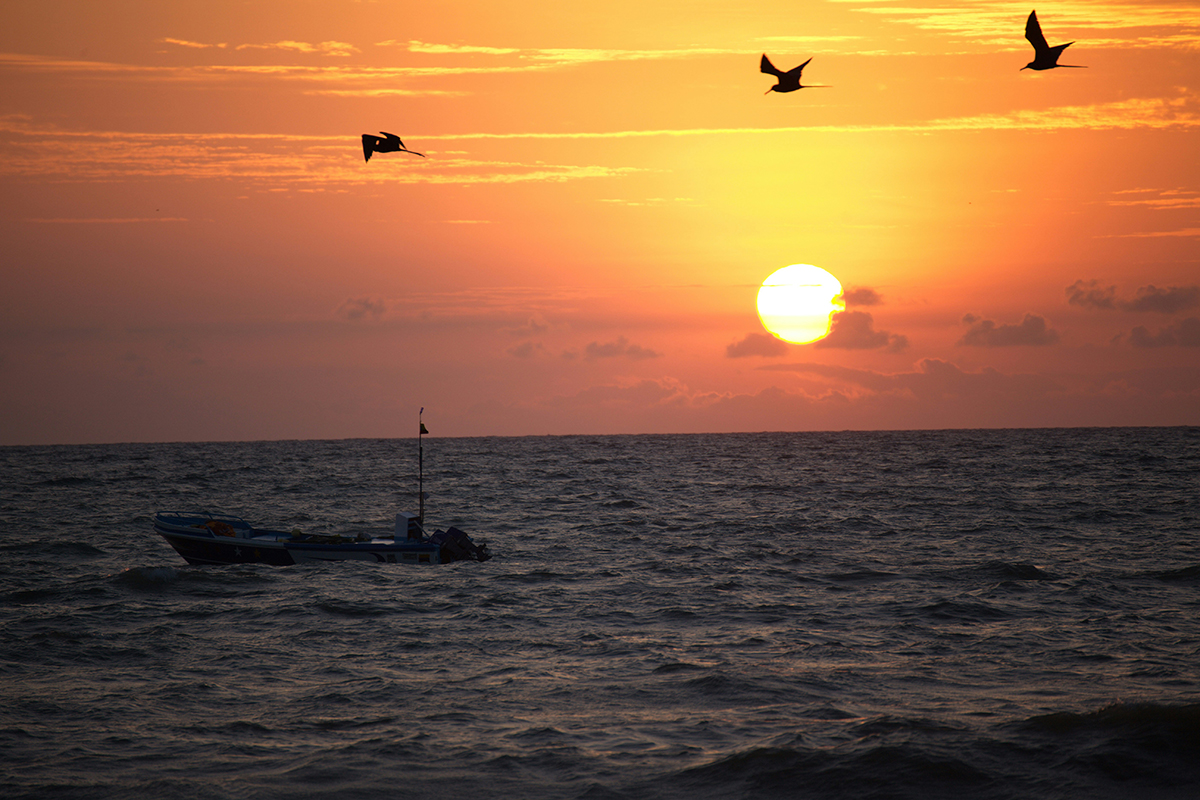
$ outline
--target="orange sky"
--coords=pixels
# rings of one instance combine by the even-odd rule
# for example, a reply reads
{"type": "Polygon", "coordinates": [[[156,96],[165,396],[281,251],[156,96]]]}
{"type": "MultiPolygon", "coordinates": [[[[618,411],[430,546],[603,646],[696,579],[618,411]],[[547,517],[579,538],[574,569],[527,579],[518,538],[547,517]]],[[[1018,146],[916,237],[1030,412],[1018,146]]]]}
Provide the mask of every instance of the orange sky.
{"type": "Polygon", "coordinates": [[[0,20],[0,444],[413,436],[419,406],[435,436],[1034,426],[1200,424],[1200,2],[1064,3],[1036,8],[1049,43],[1075,42],[1060,60],[1089,69],[1020,71],[1033,55],[1022,33],[1031,6],[1002,2],[904,4],[879,0],[751,4],[743,2],[387,2],[73,2],[4,4],[0,20]],[[786,346],[763,331],[754,308],[758,284],[793,262],[823,266],[847,288],[847,309],[826,341],[786,346]],[[775,81],[757,70],[764,51],[784,70],[812,57],[804,80],[833,87],[763,95],[775,81]],[[382,153],[363,163],[359,135],[384,130],[428,157],[382,153]]]}

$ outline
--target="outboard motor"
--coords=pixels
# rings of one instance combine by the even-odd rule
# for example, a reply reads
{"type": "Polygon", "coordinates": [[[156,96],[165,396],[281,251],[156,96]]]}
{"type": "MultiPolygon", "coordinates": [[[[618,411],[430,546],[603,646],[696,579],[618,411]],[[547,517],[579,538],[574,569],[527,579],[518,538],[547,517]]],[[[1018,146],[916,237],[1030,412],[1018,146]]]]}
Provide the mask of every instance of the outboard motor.
{"type": "Polygon", "coordinates": [[[451,527],[446,531],[437,530],[434,535],[430,537],[430,541],[440,545],[440,559],[442,563],[464,560],[486,561],[491,557],[486,545],[476,545],[466,533],[455,527],[451,527]]]}

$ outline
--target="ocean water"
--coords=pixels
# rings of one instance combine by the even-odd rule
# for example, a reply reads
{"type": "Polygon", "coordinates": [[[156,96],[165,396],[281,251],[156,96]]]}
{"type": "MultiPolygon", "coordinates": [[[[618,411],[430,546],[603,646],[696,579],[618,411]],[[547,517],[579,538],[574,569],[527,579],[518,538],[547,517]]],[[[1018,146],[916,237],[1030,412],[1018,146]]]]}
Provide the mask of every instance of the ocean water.
{"type": "Polygon", "coordinates": [[[424,440],[427,517],[435,527],[457,525],[492,548],[486,564],[190,567],[150,528],[155,511],[203,508],[238,513],[256,525],[325,533],[391,527],[394,511],[416,507],[416,441],[376,440],[0,448],[0,796],[7,798],[957,798],[1200,798],[1200,428],[1165,428],[438,439],[424,440]]]}

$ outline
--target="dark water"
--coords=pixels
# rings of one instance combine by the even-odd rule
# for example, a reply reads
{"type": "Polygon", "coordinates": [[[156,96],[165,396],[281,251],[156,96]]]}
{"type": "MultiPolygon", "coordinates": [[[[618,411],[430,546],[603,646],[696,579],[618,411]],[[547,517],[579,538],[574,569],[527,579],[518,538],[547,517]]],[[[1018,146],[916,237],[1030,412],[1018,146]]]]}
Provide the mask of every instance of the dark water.
{"type": "Polygon", "coordinates": [[[424,446],[430,520],[489,541],[492,561],[421,567],[351,563],[290,567],[190,567],[150,530],[154,511],[202,507],[239,513],[258,525],[330,532],[390,527],[393,513],[414,506],[415,442],[378,440],[0,448],[0,795],[5,797],[352,798],[1196,798],[1200,790],[1200,428],[1144,429],[431,439],[424,446]]]}

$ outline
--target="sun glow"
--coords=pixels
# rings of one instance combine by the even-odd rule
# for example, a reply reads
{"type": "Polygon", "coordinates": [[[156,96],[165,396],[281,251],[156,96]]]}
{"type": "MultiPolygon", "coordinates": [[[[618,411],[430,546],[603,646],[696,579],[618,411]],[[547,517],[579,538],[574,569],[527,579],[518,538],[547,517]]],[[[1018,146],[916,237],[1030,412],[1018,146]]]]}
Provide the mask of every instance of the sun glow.
{"type": "Polygon", "coordinates": [[[758,314],[765,329],[778,338],[791,343],[802,344],[814,342],[829,334],[833,313],[845,310],[841,284],[834,276],[824,269],[812,265],[796,264],[779,269],[766,278],[759,290],[757,298],[758,314]]]}

